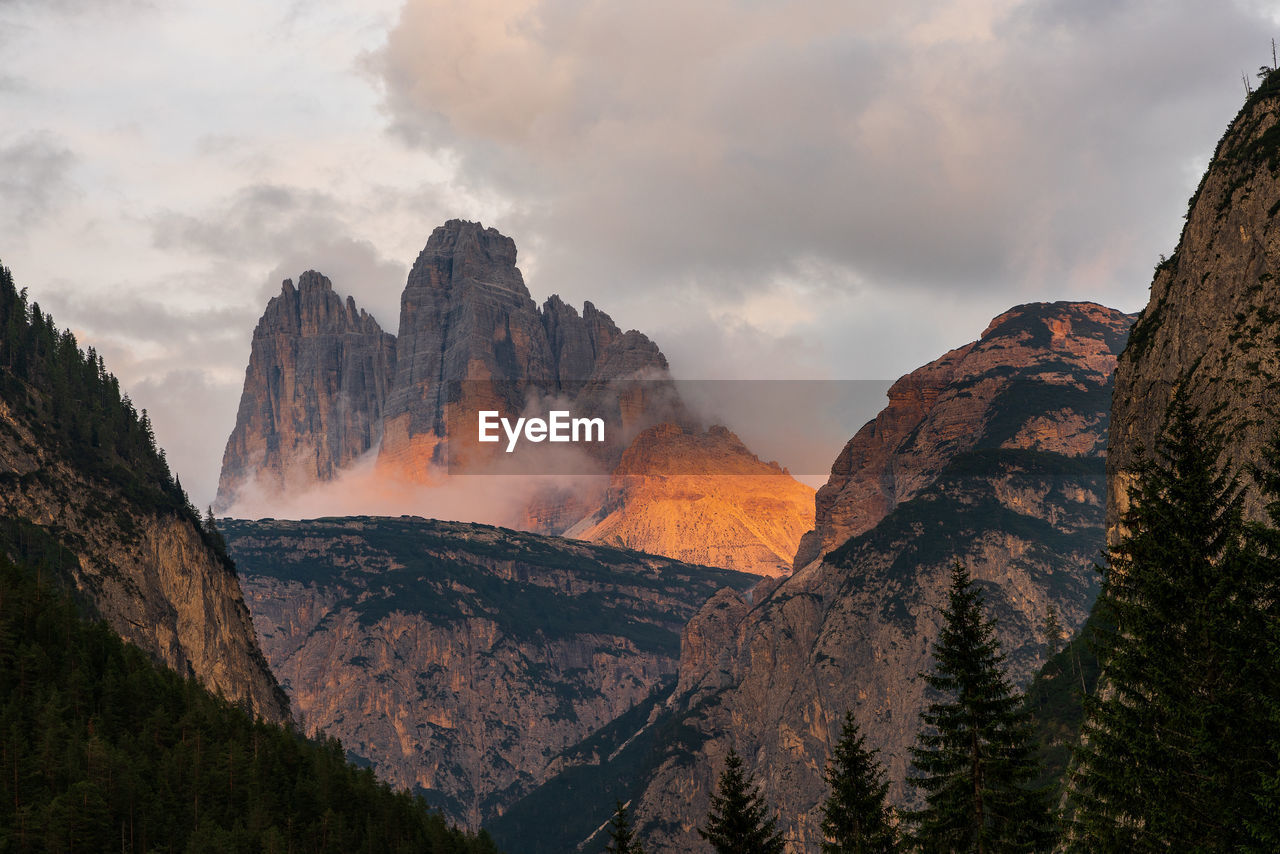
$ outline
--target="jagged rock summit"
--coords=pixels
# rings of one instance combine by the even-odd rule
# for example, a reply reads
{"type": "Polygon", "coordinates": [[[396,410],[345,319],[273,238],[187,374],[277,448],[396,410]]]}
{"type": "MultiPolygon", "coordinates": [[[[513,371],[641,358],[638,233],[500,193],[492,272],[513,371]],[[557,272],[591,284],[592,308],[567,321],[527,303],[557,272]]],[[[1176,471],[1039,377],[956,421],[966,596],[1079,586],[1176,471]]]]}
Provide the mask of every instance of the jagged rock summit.
{"type": "MultiPolygon", "coordinates": [[[[638,331],[622,332],[605,313],[586,302],[582,315],[553,294],[540,310],[531,298],[517,265],[514,240],[478,223],[452,220],[435,229],[412,267],[402,298],[395,381],[388,399],[380,461],[412,479],[429,482],[431,467],[446,464],[440,445],[448,437],[452,462],[483,456],[469,432],[450,429],[450,411],[469,413],[489,408],[508,414],[520,413],[531,398],[558,398],[576,401],[584,392],[609,382],[667,378],[667,361],[655,345],[638,331]]],[[[598,398],[593,402],[610,410],[599,414],[619,419],[618,403],[598,398]]],[[[623,447],[615,443],[602,455],[606,462],[615,462],[623,447]]]]}
{"type": "Polygon", "coordinates": [[[590,413],[615,419],[625,430],[618,440],[598,453],[605,472],[619,459],[627,441],[647,417],[656,421],[680,411],[668,384],[667,361],[654,343],[637,331],[622,332],[606,314],[587,301],[581,314],[554,294],[538,309],[517,266],[514,240],[478,223],[452,220],[435,229],[412,267],[402,297],[398,336],[387,333],[348,296],[344,303],[325,276],[310,270],[270,301],[255,331],[237,421],[224,455],[216,508],[230,509],[251,483],[265,498],[332,480],[360,456],[377,448],[380,469],[411,481],[430,483],[433,469],[447,463],[441,444],[450,437],[455,462],[476,450],[469,430],[449,437],[450,413],[495,409],[508,416],[520,413],[532,398],[571,400],[590,413]]]}
{"type": "Polygon", "coordinates": [[[274,516],[271,498],[303,492],[339,477],[364,455],[377,450],[375,478],[394,478],[395,494],[412,494],[417,485],[438,485],[453,474],[496,470],[519,474],[608,476],[623,460],[657,452],[687,473],[690,454],[747,466],[728,479],[710,475],[693,488],[656,477],[643,489],[631,477],[627,489],[615,489],[604,509],[597,504],[604,483],[551,486],[537,492],[504,523],[556,535],[575,525],[586,539],[621,542],[680,559],[768,574],[786,572],[801,533],[811,525],[811,490],[780,470],[769,469],[727,431],[703,433],[684,407],[660,349],[640,331],[622,331],[607,314],[585,301],[581,313],[554,294],[538,307],[524,284],[513,239],[481,224],[454,219],[435,229],[411,268],[402,297],[398,336],[387,334],[349,296],[344,303],[324,276],[309,271],[271,300],[256,330],[237,421],[225,452],[216,508],[225,513],[248,495],[247,509],[274,516]],[[572,448],[571,469],[530,467],[530,458],[507,458],[495,445],[478,442],[476,414],[493,409],[506,418],[567,405],[575,417],[601,418],[609,425],[604,442],[572,448]]]}
{"type": "Polygon", "coordinates": [[[817,491],[815,527],[803,539],[793,563],[798,570],[850,538],[870,530],[896,507],[929,485],[954,456],[981,443],[1086,457],[1100,452],[1105,442],[1105,402],[1120,347],[1133,317],[1096,304],[1059,302],[1021,305],[993,319],[978,340],[951,351],[896,381],[888,392],[889,405],[848,442],[834,463],[828,482],[817,491]],[[1028,422],[1011,421],[1011,377],[1016,365],[1017,375],[1042,377],[1045,382],[1046,410],[1028,422]]]}
{"type": "Polygon", "coordinates": [[[253,334],[251,354],[235,426],[224,453],[215,508],[221,512],[232,506],[249,485],[268,495],[334,478],[336,473],[379,444],[383,428],[382,413],[395,365],[395,339],[349,296],[344,300],[335,292],[329,279],[313,270],[300,275],[297,286],[285,279],[280,294],[271,299],[253,334]]]}

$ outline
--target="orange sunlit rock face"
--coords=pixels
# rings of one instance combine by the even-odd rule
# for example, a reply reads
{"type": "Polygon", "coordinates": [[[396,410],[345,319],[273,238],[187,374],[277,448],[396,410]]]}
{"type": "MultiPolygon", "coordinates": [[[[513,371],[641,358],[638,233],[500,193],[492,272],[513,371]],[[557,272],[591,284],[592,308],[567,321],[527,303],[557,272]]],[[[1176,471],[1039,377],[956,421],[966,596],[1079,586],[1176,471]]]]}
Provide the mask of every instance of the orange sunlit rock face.
{"type": "Polygon", "coordinates": [[[377,460],[376,473],[381,477],[400,480],[416,484],[427,485],[439,480],[441,463],[437,458],[440,440],[432,433],[409,434],[409,416],[405,414],[385,422],[382,445],[377,460]]]}
{"type": "Polygon", "coordinates": [[[814,489],[798,482],[775,463],[765,463],[749,451],[735,435],[723,427],[714,427],[702,434],[665,423],[639,433],[614,471],[606,498],[599,510],[567,532],[570,536],[632,548],[685,561],[771,576],[787,573],[802,534],[811,527],[814,489]]]}

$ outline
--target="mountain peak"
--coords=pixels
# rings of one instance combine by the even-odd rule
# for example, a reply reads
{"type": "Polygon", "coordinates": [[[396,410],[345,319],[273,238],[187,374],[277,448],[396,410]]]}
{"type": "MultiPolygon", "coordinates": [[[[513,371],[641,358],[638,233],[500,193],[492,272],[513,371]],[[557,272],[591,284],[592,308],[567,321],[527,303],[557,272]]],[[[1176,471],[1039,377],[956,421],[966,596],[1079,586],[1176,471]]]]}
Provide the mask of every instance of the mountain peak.
{"type": "Polygon", "coordinates": [[[236,423],[225,449],[215,508],[227,510],[251,481],[269,493],[327,478],[376,444],[381,436],[381,409],[394,367],[394,337],[382,331],[374,318],[357,307],[353,297],[340,298],[327,277],[311,269],[299,276],[297,288],[289,278],[283,282],[280,295],[271,299],[255,330],[236,423]]]}
{"type": "Polygon", "coordinates": [[[829,480],[817,493],[815,529],[803,539],[794,564],[797,570],[849,539],[872,528],[899,504],[918,494],[957,453],[978,448],[1024,448],[1076,456],[1099,453],[1106,440],[1106,407],[1116,358],[1123,348],[1133,316],[1092,303],[1055,302],[1019,305],[997,316],[976,341],[949,352],[895,382],[888,392],[889,405],[848,442],[834,463],[829,480]],[[1030,417],[1023,393],[1059,401],[1058,424],[1030,417]]]}
{"type": "Polygon", "coordinates": [[[409,287],[417,285],[449,290],[460,285],[479,285],[499,288],[529,299],[529,294],[516,264],[517,252],[514,240],[502,234],[495,228],[486,228],[479,222],[452,219],[433,230],[424,248],[417,257],[409,276],[409,287]]]}

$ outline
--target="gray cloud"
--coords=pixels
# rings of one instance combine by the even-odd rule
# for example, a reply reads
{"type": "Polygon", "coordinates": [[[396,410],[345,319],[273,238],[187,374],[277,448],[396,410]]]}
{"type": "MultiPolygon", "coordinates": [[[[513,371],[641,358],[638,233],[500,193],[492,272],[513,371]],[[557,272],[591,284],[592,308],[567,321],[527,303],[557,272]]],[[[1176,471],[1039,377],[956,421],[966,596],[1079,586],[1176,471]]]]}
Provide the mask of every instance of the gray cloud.
{"type": "Polygon", "coordinates": [[[211,504],[216,492],[218,468],[210,465],[210,451],[215,451],[219,463],[222,449],[234,425],[240,393],[240,383],[221,380],[200,369],[182,369],[148,377],[129,388],[136,406],[148,409],[159,446],[165,448],[170,467],[177,473],[193,503],[202,508],[211,504]]]}
{"type": "Polygon", "coordinates": [[[153,217],[153,243],[158,249],[192,251],[212,259],[242,265],[250,259],[269,265],[272,269],[255,294],[259,312],[277,291],[283,278],[295,278],[309,268],[327,274],[341,294],[354,296],[358,305],[370,311],[388,331],[397,332],[400,294],[408,271],[409,260],[384,258],[371,242],[353,238],[349,220],[355,212],[346,210],[337,198],[322,192],[271,184],[254,184],[239,189],[221,205],[194,215],[172,212],[153,217]]]}
{"type": "Polygon", "coordinates": [[[354,53],[383,22],[354,0],[315,14],[299,3],[264,24],[240,6],[227,10],[227,33],[270,32],[279,53],[221,36],[191,58],[206,90],[160,70],[188,57],[183,40],[213,18],[143,15],[97,40],[102,21],[146,3],[0,0],[0,41],[27,46],[0,84],[22,120],[0,144],[0,230],[44,305],[101,349],[115,371],[174,433],[165,445],[203,441],[187,485],[210,482],[234,413],[253,324],[282,279],[315,267],[394,331],[404,274],[432,227],[450,216],[481,218],[515,238],[532,293],[593,301],[622,324],[652,334],[682,376],[894,377],[975,336],[993,314],[1030,299],[1091,298],[1131,310],[1141,304],[1156,256],[1173,248],[1182,212],[1212,146],[1242,98],[1238,76],[1269,58],[1266,40],[1279,23],[1274,6],[1168,0],[944,0],[903,4],[832,0],[593,3],[566,0],[406,0],[398,22],[366,66],[385,96],[384,115],[375,114],[366,88],[325,61],[354,53]],[[218,401],[218,418],[189,419],[201,400],[218,401]],[[105,62],[115,51],[156,62],[105,62]],[[21,136],[25,127],[49,127],[59,133],[21,136]]]}
{"type": "Polygon", "coordinates": [[[5,199],[0,211],[4,230],[11,233],[21,233],[51,214],[67,196],[78,193],[70,178],[70,173],[76,162],[76,156],[51,134],[33,132],[0,149],[0,198],[5,199]]]}
{"type": "MultiPolygon", "coordinates": [[[[1132,309],[1141,303],[1157,255],[1171,250],[1198,169],[1242,98],[1238,67],[1255,68],[1266,51],[1267,20],[1239,4],[1147,1],[919,4],[889,8],[880,4],[744,2],[612,4],[527,0],[519,4],[408,2],[374,65],[382,74],[395,130],[413,144],[456,150],[466,178],[515,200],[513,211],[499,226],[536,250],[536,283],[658,326],[666,323],[658,306],[695,293],[712,305],[775,289],[805,263],[845,272],[831,286],[851,292],[913,290],[982,300],[981,316],[1028,299],[1091,297],[1132,309]]],[[[974,329],[956,333],[955,343],[975,337],[974,329]]]]}

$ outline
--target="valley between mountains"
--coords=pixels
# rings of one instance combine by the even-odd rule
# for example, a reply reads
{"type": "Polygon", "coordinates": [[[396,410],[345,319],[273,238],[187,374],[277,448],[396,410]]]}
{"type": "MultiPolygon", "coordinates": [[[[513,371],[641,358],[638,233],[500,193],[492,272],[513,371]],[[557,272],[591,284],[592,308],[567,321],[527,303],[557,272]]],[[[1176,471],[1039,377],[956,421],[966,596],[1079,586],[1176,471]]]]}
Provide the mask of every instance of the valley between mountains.
{"type": "MultiPolygon", "coordinates": [[[[1274,248],[1266,225],[1280,192],[1266,167],[1275,98],[1253,98],[1226,136],[1193,204],[1178,252],[1157,271],[1151,306],[1138,317],[1086,302],[1016,305],[962,345],[894,382],[883,411],[851,435],[815,497],[783,470],[759,460],[727,427],[700,422],[671,385],[666,360],[649,337],[619,330],[590,302],[581,314],[555,297],[536,308],[515,268],[514,245],[493,230],[455,220],[436,230],[408,279],[394,361],[354,420],[367,425],[380,476],[437,480],[448,445],[446,388],[459,381],[503,412],[517,413],[535,396],[559,395],[628,416],[627,437],[596,456],[593,488],[522,494],[499,523],[528,532],[458,526],[447,564],[539,585],[517,557],[492,554],[494,538],[581,551],[574,538],[610,545],[613,552],[575,552],[612,567],[593,608],[535,615],[522,629],[495,629],[485,586],[417,573],[413,596],[395,586],[413,563],[382,542],[390,525],[424,537],[439,523],[411,520],[227,521],[267,657],[296,703],[317,711],[312,724],[341,733],[348,748],[403,785],[419,786],[456,821],[488,827],[510,851],[601,850],[614,799],[628,803],[640,836],[653,851],[695,851],[725,757],[735,751],[777,813],[788,851],[814,850],[823,840],[824,772],[845,712],[853,709],[886,770],[891,803],[920,804],[908,781],[920,714],[930,700],[922,681],[940,630],[950,565],[963,561],[982,592],[1013,684],[1048,691],[1049,659],[1086,624],[1102,583],[1095,566],[1115,531],[1135,447],[1154,444],[1170,386],[1185,374],[1203,401],[1237,418],[1230,434],[1248,456],[1270,428],[1248,401],[1265,394],[1274,345],[1266,330],[1274,248]],[[665,593],[646,593],[666,641],[647,648],[635,637],[602,640],[589,615],[639,601],[627,568],[639,560],[664,581],[665,593]],[[311,571],[282,576],[267,544],[288,530],[311,571]],[[754,573],[761,579],[691,574],[698,564],[754,573]],[[380,588],[369,566],[388,574],[380,588]]],[[[279,325],[273,314],[294,297],[288,283],[259,326],[238,422],[224,462],[224,484],[281,478],[281,455],[248,459],[240,447],[288,448],[312,483],[337,478],[361,450],[328,464],[328,434],[311,415],[261,423],[243,417],[311,394],[321,370],[331,383],[314,397],[319,410],[349,375],[331,366],[384,345],[382,333],[344,331],[358,315],[349,297],[336,327],[321,320],[279,325]],[[276,328],[272,372],[294,385],[260,386],[266,327],[276,328]]],[[[297,305],[341,305],[327,280],[308,272],[297,305]]],[[[1045,750],[1067,749],[1070,732],[1041,742],[1045,750]]]]}
{"type": "Polygon", "coordinates": [[[577,394],[590,411],[626,412],[631,437],[601,451],[589,486],[513,492],[503,528],[411,518],[229,519],[219,524],[240,571],[263,651],[306,726],[340,737],[351,754],[397,785],[420,791],[454,822],[491,829],[510,850],[566,850],[588,840],[610,817],[611,798],[584,805],[556,787],[581,775],[631,805],[641,832],[660,850],[694,850],[721,760],[732,746],[750,757],[765,793],[785,814],[784,833],[797,844],[817,844],[824,760],[845,710],[858,708],[892,778],[891,798],[908,804],[907,754],[925,698],[916,674],[927,668],[950,563],[965,560],[984,590],[1016,683],[1025,685],[1046,661],[1045,619],[1053,612],[1068,634],[1081,627],[1099,591],[1094,562],[1105,542],[1105,457],[1115,365],[1134,318],[1092,303],[1029,304],[1003,313],[969,343],[898,380],[882,413],[851,437],[816,496],[776,464],[762,462],[725,426],[700,424],[680,398],[660,351],[641,333],[622,333],[590,303],[582,315],[556,298],[536,309],[521,281],[511,241],[491,229],[455,220],[436,230],[409,277],[393,359],[383,334],[320,274],[308,272],[273,299],[258,327],[236,427],[224,456],[223,492],[322,489],[344,482],[362,454],[377,454],[356,477],[446,491],[462,476],[449,464],[450,444],[448,395],[481,395],[501,412],[520,413],[538,396],[577,394]],[[558,790],[565,806],[535,845],[523,814],[558,790]],[[618,740],[607,752],[583,747],[612,728],[618,740]],[[392,399],[418,415],[387,417],[392,399]]]}

